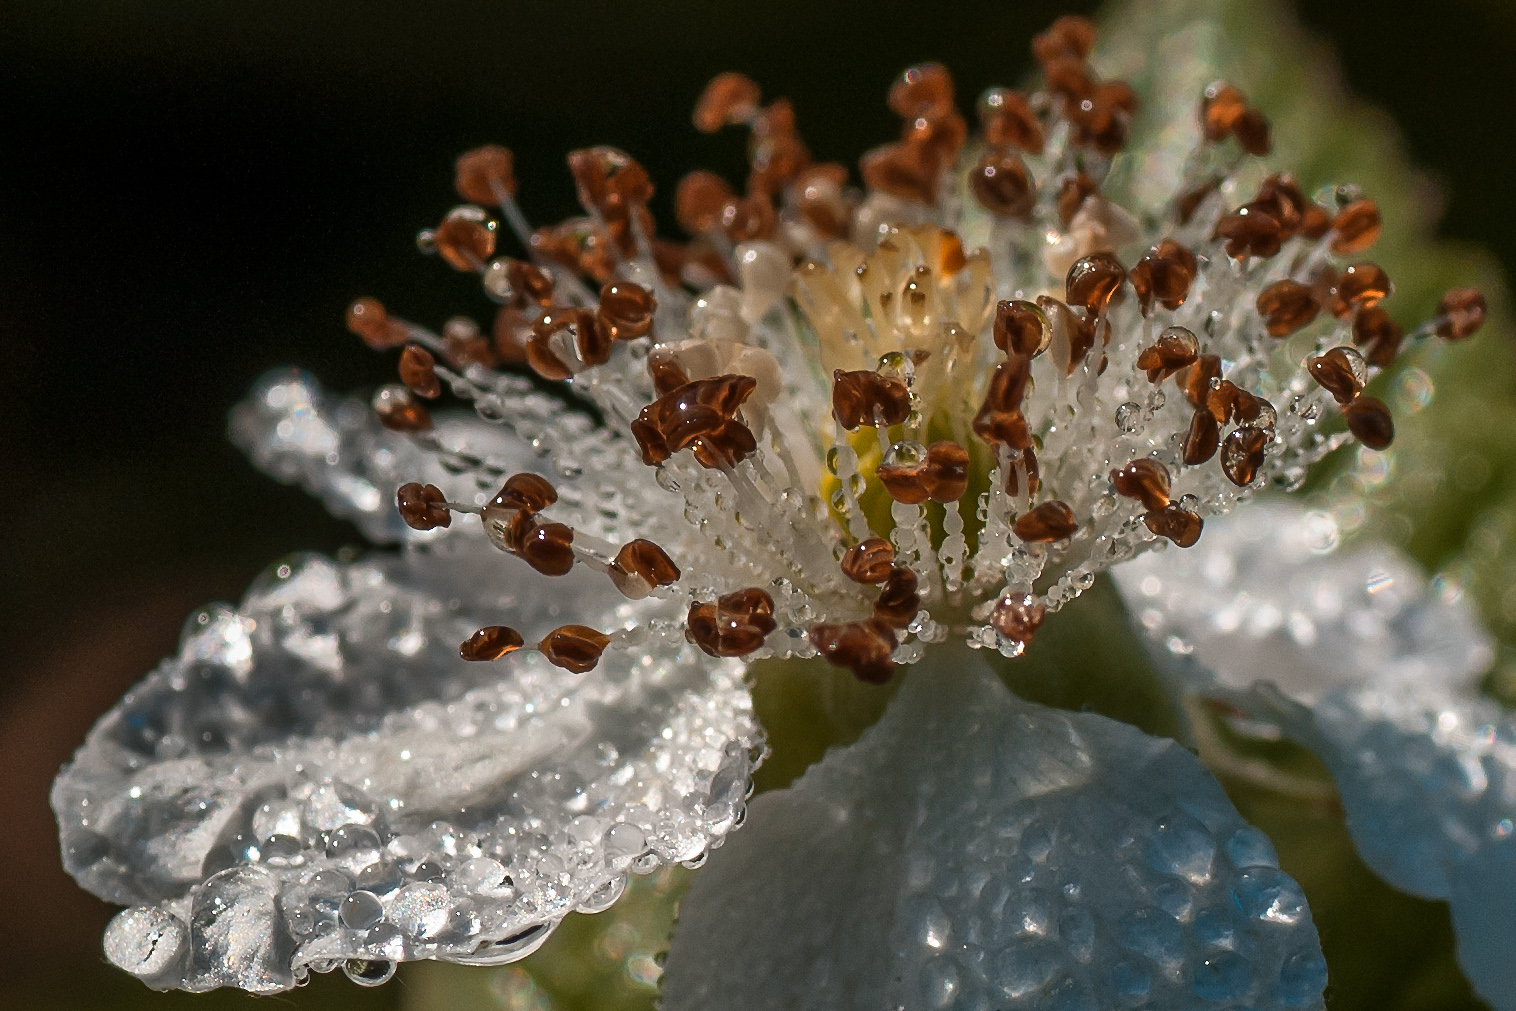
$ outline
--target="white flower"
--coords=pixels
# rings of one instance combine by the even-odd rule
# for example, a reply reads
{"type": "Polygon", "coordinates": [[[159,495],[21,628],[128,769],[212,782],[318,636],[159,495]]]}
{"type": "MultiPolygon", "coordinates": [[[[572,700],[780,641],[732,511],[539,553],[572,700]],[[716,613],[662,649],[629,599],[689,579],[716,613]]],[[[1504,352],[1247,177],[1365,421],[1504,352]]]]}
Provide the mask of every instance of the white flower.
{"type": "MultiPolygon", "coordinates": [[[[812,164],[786,102],[763,105],[752,81],[723,74],[701,98],[696,125],[752,129],[753,170],[743,195],[699,172],[678,188],[686,247],[654,240],[647,174],[623,152],[598,147],[569,156],[586,217],[531,234],[515,204],[510,152],[486,147],[459,159],[460,206],[421,240],[502,304],[490,340],[459,320],[435,335],[364,298],[349,310],[350,326],[377,348],[404,345],[398,383],[361,402],[334,403],[299,373],[272,375],[233,413],[232,435],[266,471],[302,484],[400,553],[340,563],[308,556],[277,564],[235,609],[215,606],[191,618],[180,650],[100,721],[53,791],[68,869],[91,891],[129,906],[106,931],[107,957],[157,988],[279,990],[339,965],[359,983],[381,982],[407,958],[493,964],[526,956],[568,912],[605,909],[635,871],[703,862],[743,820],[762,740],[744,679],[745,663],[818,655],[872,683],[920,661],[882,723],[787,790],[752,804],[753,830],[699,878],[668,970],[669,1007],[785,1004],[790,994],[823,1006],[964,1006],[1021,995],[1071,1008],[1133,1002],[1320,1006],[1326,972],[1303,895],[1192,755],[1102,717],[1061,713],[1015,700],[995,679],[984,647],[1011,659],[1102,571],[1149,550],[1208,544],[1202,527],[1268,486],[1298,487],[1308,466],[1353,436],[1380,449],[1394,436],[1386,406],[1363,390],[1403,338],[1377,307],[1390,283],[1372,263],[1346,263],[1378,236],[1378,210],[1349,187],[1310,196],[1251,157],[1269,151],[1268,123],[1235,88],[1216,83],[1156,149],[1121,157],[1137,99],[1088,64],[1093,29],[1070,17],[1037,39],[1047,91],[986,93],[972,142],[941,66],[911,68],[890,91],[903,139],[863,158],[864,194],[848,189],[842,167],[812,164]],[[533,259],[495,258],[496,225],[480,204],[497,208],[533,259]],[[596,419],[498,364],[523,364],[593,406],[596,419]],[[1147,161],[1176,182],[1159,201],[1130,167],[1147,161]],[[476,416],[431,415],[422,402],[448,390],[476,416]]],[[[1483,318],[1483,299],[1464,290],[1410,338],[1467,337],[1483,318]]]]}

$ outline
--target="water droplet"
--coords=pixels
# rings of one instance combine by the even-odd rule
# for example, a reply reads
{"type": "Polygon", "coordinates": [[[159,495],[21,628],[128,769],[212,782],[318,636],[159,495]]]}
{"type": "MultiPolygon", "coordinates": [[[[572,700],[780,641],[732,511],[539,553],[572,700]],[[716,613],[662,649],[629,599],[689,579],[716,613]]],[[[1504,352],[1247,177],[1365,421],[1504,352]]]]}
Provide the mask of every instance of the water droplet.
{"type": "Polygon", "coordinates": [[[1135,402],[1127,401],[1118,406],[1115,412],[1115,422],[1118,429],[1127,434],[1136,434],[1142,427],[1142,407],[1135,402]]]}
{"type": "Polygon", "coordinates": [[[105,932],[103,946],[106,957],[114,965],[142,979],[149,980],[179,973],[188,945],[188,933],[185,923],[161,908],[140,906],[123,910],[112,919],[105,932]]]}
{"type": "Polygon", "coordinates": [[[386,983],[394,976],[397,968],[397,962],[386,960],[349,959],[343,963],[342,969],[347,978],[360,986],[373,987],[386,983]]]}
{"type": "Polygon", "coordinates": [[[343,925],[351,929],[367,929],[383,918],[384,912],[382,904],[376,895],[372,892],[360,890],[352,893],[343,900],[338,909],[339,918],[343,925]]]}

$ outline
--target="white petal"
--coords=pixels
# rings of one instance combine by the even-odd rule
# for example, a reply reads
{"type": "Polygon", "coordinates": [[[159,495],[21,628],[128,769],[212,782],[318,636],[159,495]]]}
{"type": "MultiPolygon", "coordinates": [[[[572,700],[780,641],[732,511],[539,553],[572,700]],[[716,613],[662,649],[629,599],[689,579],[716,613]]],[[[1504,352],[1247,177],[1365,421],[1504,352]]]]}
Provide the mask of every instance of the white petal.
{"type": "Polygon", "coordinates": [[[413,555],[340,565],[315,556],[293,560],[256,582],[240,608],[212,607],[191,618],[181,648],[100,721],[52,791],[67,867],[85,887],[111,901],[134,905],[114,921],[105,946],[111,961],[161,988],[209,989],[223,984],[268,993],[351,958],[381,962],[422,957],[500,961],[527,954],[573,908],[600,909],[619,896],[627,872],[700,857],[739,820],[759,735],[739,664],[711,659],[660,630],[657,602],[590,610],[611,591],[594,572],[547,581],[512,559],[512,611],[471,616],[460,610],[435,558],[413,555]],[[641,645],[614,642],[594,671],[579,676],[551,666],[534,652],[474,665],[458,659],[458,643],[482,623],[510,621],[532,642],[559,623],[571,603],[575,620],[603,628],[650,626],[641,645]]]}
{"type": "Polygon", "coordinates": [[[1010,999],[1033,1008],[1111,1008],[1133,1003],[1165,1008],[1322,1006],[1325,967],[1304,895],[1277,866],[1266,838],[1242,821],[1212,776],[1185,749],[1102,717],[1047,709],[1014,698],[979,658],[954,655],[952,665],[913,670],[884,718],[853,746],[833,752],[789,789],[758,797],[751,805],[750,827],[713,855],[683,903],[663,982],[665,1011],[707,1011],[718,1008],[1000,1008],[1010,999]]]}
{"type": "Polygon", "coordinates": [[[1392,885],[1422,897],[1451,900],[1461,963],[1480,994],[1502,1011],[1516,1010],[1516,976],[1509,948],[1516,920],[1516,717],[1478,693],[1478,676],[1491,661],[1491,643],[1465,602],[1427,586],[1412,562],[1381,546],[1340,553],[1323,516],[1273,504],[1209,526],[1196,549],[1144,557],[1116,570],[1117,581],[1135,617],[1150,631],[1152,650],[1182,691],[1223,699],[1316,752],[1334,776],[1356,848],[1367,864],[1392,885]],[[1298,633],[1301,621],[1313,630],[1309,638],[1298,633]]]}

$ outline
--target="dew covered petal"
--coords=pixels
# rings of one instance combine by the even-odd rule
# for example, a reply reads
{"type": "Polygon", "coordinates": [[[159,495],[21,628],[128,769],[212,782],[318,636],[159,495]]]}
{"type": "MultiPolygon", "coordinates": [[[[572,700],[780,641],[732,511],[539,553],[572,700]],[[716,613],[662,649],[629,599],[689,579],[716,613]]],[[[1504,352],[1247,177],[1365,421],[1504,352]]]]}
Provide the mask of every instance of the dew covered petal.
{"type": "Polygon", "coordinates": [[[279,990],[354,958],[374,964],[351,970],[370,983],[388,962],[419,958],[504,962],[528,953],[574,908],[603,908],[619,894],[626,874],[700,857],[740,820],[759,735],[738,663],[712,659],[685,642],[656,601],[628,603],[588,574],[550,582],[481,549],[495,584],[511,587],[514,599],[491,598],[520,626],[540,636],[570,609],[609,628],[641,627],[614,640],[594,671],[573,675],[528,652],[489,665],[461,661],[457,645],[479,623],[449,591],[457,560],[420,552],[342,564],[312,555],[289,560],[259,579],[236,608],[217,604],[191,617],[179,650],[103,717],[52,789],[66,867],[85,887],[109,901],[131,905],[106,932],[108,959],[157,988],[279,990]]]}
{"type": "Polygon", "coordinates": [[[758,797],[751,806],[751,826],[710,858],[683,903],[663,982],[664,1007],[670,1011],[716,1007],[999,1008],[1012,999],[1031,1007],[1114,1007],[1133,1002],[1165,1007],[1321,1007],[1326,976],[1314,926],[1299,886],[1277,867],[1262,835],[1244,823],[1210,774],[1184,749],[1103,717],[1048,709],[1015,699],[982,662],[959,655],[955,664],[913,670],[885,717],[854,745],[831,753],[790,788],[758,797]]]}

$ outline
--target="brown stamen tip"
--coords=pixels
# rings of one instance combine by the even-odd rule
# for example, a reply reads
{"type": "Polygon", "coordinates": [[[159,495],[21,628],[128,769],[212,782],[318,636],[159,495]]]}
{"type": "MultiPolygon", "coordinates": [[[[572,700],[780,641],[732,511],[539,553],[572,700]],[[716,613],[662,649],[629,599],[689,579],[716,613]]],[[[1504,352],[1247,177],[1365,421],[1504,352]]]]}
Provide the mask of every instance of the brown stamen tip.
{"type": "Polygon", "coordinates": [[[1224,474],[1234,485],[1245,487],[1254,481],[1264,461],[1265,453],[1270,437],[1268,432],[1260,428],[1244,427],[1236,429],[1225,438],[1221,450],[1221,463],[1224,474]]]}
{"type": "Polygon", "coordinates": [[[724,209],[735,196],[731,186],[719,176],[709,171],[697,170],[686,175],[678,184],[675,197],[676,219],[682,229],[690,235],[701,235],[711,231],[722,223],[724,209]]]}
{"type": "Polygon", "coordinates": [[[1225,241],[1225,248],[1228,255],[1236,260],[1250,256],[1270,257],[1278,253],[1285,235],[1280,221],[1273,215],[1257,207],[1245,205],[1236,211],[1222,216],[1217,223],[1213,238],[1225,241]]]}
{"type": "Polygon", "coordinates": [[[968,175],[970,188],[979,204],[992,214],[1030,222],[1037,196],[1035,184],[1025,165],[1017,154],[1008,148],[992,148],[988,149],[968,175]]]}
{"type": "Polygon", "coordinates": [[[574,366],[564,358],[576,357],[583,367],[591,367],[603,364],[610,359],[612,341],[595,314],[583,307],[551,307],[533,324],[534,336],[528,345],[528,361],[546,379],[567,379],[574,366]],[[573,351],[554,349],[554,337],[561,333],[572,342],[573,351]]]}
{"type": "Polygon", "coordinates": [[[990,444],[1003,444],[1015,449],[1026,449],[1032,445],[1030,430],[1021,409],[1030,376],[1030,358],[1014,355],[997,366],[993,374],[982,405],[972,421],[972,427],[976,435],[990,444]]]}
{"type": "Polygon", "coordinates": [[[1487,309],[1485,297],[1475,287],[1449,290],[1439,303],[1439,319],[1436,329],[1438,335],[1449,341],[1459,341],[1473,336],[1484,323],[1487,309]]]}
{"type": "Polygon", "coordinates": [[[1268,286],[1261,291],[1256,301],[1256,309],[1265,322],[1267,334],[1276,337],[1285,337],[1298,331],[1313,321],[1320,312],[1321,304],[1312,287],[1289,279],[1283,279],[1268,286]]]}
{"type": "Polygon", "coordinates": [[[841,561],[840,566],[843,573],[849,579],[862,584],[877,584],[885,582],[889,577],[896,553],[892,545],[882,538],[873,537],[864,540],[848,549],[841,561]]]}
{"type": "Polygon", "coordinates": [[[1220,430],[1218,422],[1207,408],[1199,408],[1195,411],[1185,435],[1182,445],[1183,462],[1188,466],[1195,466],[1206,462],[1214,456],[1220,446],[1220,430]]]}
{"type": "Polygon", "coordinates": [[[1342,409],[1350,432],[1364,445],[1373,450],[1385,450],[1392,444],[1394,437],[1393,419],[1387,406],[1380,399],[1367,395],[1360,395],[1342,409]]]}
{"type": "Polygon", "coordinates": [[[834,382],[832,396],[834,416],[844,429],[851,431],[861,426],[894,425],[904,423],[910,412],[910,395],[906,384],[899,379],[883,376],[872,370],[843,371],[839,369],[834,371],[834,382]]]}
{"type": "Polygon", "coordinates": [[[1073,511],[1067,504],[1059,500],[1050,500],[1017,517],[1011,529],[1016,537],[1027,543],[1051,543],[1071,537],[1078,528],[1073,511]]]}
{"type": "Polygon", "coordinates": [[[417,402],[407,388],[398,384],[389,384],[379,389],[374,395],[372,406],[376,416],[383,426],[393,431],[406,432],[426,431],[432,427],[431,417],[424,406],[417,402]]]}
{"type": "Polygon", "coordinates": [[[1375,201],[1360,199],[1349,204],[1338,213],[1331,226],[1331,230],[1335,233],[1330,243],[1331,252],[1338,255],[1354,255],[1365,251],[1377,241],[1381,233],[1381,217],[1375,201]]]}
{"type": "Polygon", "coordinates": [[[907,504],[919,504],[929,499],[944,503],[957,502],[967,489],[969,456],[966,449],[951,441],[944,440],[931,445],[921,459],[913,464],[887,463],[878,465],[876,475],[894,500],[907,504]]]}
{"type": "Polygon", "coordinates": [[[1046,607],[1034,595],[1007,593],[997,600],[990,617],[990,625],[1000,635],[1009,640],[1020,643],[1024,647],[1030,644],[1046,618],[1046,607]]]}
{"type": "Polygon", "coordinates": [[[750,429],[736,418],[736,413],[756,388],[756,379],[745,375],[728,374],[686,383],[660,397],[641,411],[629,427],[642,452],[643,463],[651,466],[661,463],[675,453],[689,447],[697,461],[706,468],[722,468],[732,466],[757,449],[756,439],[750,429]]]}
{"type": "Polygon", "coordinates": [[[1194,364],[1199,359],[1199,343],[1194,333],[1186,328],[1177,325],[1166,329],[1160,334],[1156,342],[1141,352],[1136,363],[1138,368],[1146,370],[1149,381],[1156,384],[1169,378],[1181,370],[1194,364]]]}
{"type": "Polygon", "coordinates": [[[408,328],[401,322],[391,318],[380,301],[371,297],[360,297],[347,308],[345,320],[348,329],[362,339],[372,348],[382,350],[404,343],[409,337],[408,328]]]}
{"type": "Polygon", "coordinates": [[[500,659],[522,648],[525,642],[516,630],[506,626],[493,625],[481,628],[460,645],[459,651],[461,658],[467,661],[492,661],[500,659]]]}
{"type": "Polygon", "coordinates": [[[1067,274],[1066,283],[1067,300],[1070,304],[1081,306],[1092,313],[1102,313],[1127,277],[1126,270],[1113,254],[1106,252],[1098,252],[1081,258],[1074,263],[1067,274]]]}
{"type": "Polygon", "coordinates": [[[451,514],[447,506],[445,494],[434,485],[411,482],[401,485],[397,490],[397,506],[403,521],[413,529],[424,531],[451,525],[451,514]]]}
{"type": "Polygon", "coordinates": [[[558,627],[540,641],[538,648],[548,661],[557,666],[575,673],[585,673],[595,668],[610,640],[608,636],[588,626],[571,624],[558,627]]]}
{"type": "Polygon", "coordinates": [[[1166,507],[1146,513],[1143,518],[1144,523],[1149,530],[1156,535],[1167,538],[1179,547],[1186,548],[1193,546],[1200,538],[1203,528],[1203,519],[1196,513],[1182,507],[1177,503],[1171,503],[1166,507]]]}
{"type": "Polygon", "coordinates": [[[407,346],[402,353],[398,368],[400,379],[411,392],[419,396],[431,399],[439,397],[441,393],[441,386],[435,371],[435,359],[429,351],[417,345],[412,344],[407,346]]]}
{"type": "Polygon", "coordinates": [[[494,255],[496,240],[496,225],[479,206],[464,205],[452,209],[436,228],[423,234],[423,239],[456,270],[463,272],[477,272],[483,269],[485,261],[494,255]]]}
{"type": "Polygon", "coordinates": [[[1403,329],[1392,319],[1384,308],[1378,306],[1360,310],[1354,317],[1352,327],[1354,344],[1365,349],[1365,358],[1370,365],[1383,368],[1392,364],[1404,337],[1403,329]]]}
{"type": "Polygon", "coordinates": [[[1038,156],[1044,151],[1045,140],[1042,124],[1032,109],[1025,95],[1018,91],[998,87],[988,89],[979,99],[977,110],[986,143],[995,147],[1012,146],[1038,156]]]}
{"type": "Polygon", "coordinates": [[[1110,472],[1110,479],[1118,494],[1141,501],[1147,510],[1164,509],[1170,502],[1170,476],[1166,467],[1158,461],[1143,457],[1110,472]]]}
{"type": "Polygon", "coordinates": [[[462,154],[456,161],[455,187],[460,196],[471,203],[487,206],[499,206],[501,192],[512,198],[518,189],[514,173],[514,159],[512,151],[499,145],[486,145],[462,154]]]}
{"type": "Polygon", "coordinates": [[[1215,82],[1206,88],[1201,103],[1201,122],[1206,139],[1213,143],[1219,143],[1231,136],[1248,108],[1245,96],[1239,89],[1225,82],[1215,82]]]}
{"type": "Polygon", "coordinates": [[[1378,265],[1368,262],[1352,264],[1338,276],[1332,292],[1329,306],[1332,313],[1339,318],[1345,318],[1355,310],[1372,307],[1392,293],[1393,287],[1387,273],[1378,265]]]}
{"type": "Polygon", "coordinates": [[[1336,347],[1308,360],[1307,365],[1309,373],[1316,382],[1330,393],[1339,404],[1345,405],[1354,400],[1362,390],[1367,381],[1366,364],[1362,356],[1355,350],[1345,347],[1336,347]]]}
{"type": "Polygon", "coordinates": [[[521,540],[518,555],[536,570],[544,575],[559,576],[566,574],[573,568],[574,558],[572,546],[574,530],[563,523],[551,522],[539,525],[534,523],[521,540]]]}
{"type": "Polygon", "coordinates": [[[1098,185],[1090,176],[1082,171],[1075,175],[1065,178],[1060,184],[1057,200],[1057,209],[1061,226],[1065,229],[1069,228],[1073,218],[1088,197],[1098,193],[1098,185]]]}
{"type": "Polygon", "coordinates": [[[997,347],[1010,354],[1031,358],[1045,350],[1051,340],[1051,326],[1044,312],[1034,303],[1022,300],[1004,300],[997,303],[992,332],[993,339],[997,347]]]}
{"type": "MultiPolygon", "coordinates": [[[[1038,461],[1034,450],[1029,446],[1020,451],[1019,467],[1025,471],[1027,485],[1026,492],[1029,496],[1034,495],[1040,490],[1040,479],[1038,461]]],[[[1019,473],[1016,459],[1014,454],[1005,472],[1004,489],[1007,494],[1013,497],[1021,493],[1019,473]]]]}
{"type": "Polygon", "coordinates": [[[824,623],[811,627],[808,638],[824,658],[833,665],[848,669],[861,681],[872,684],[885,684],[893,677],[894,665],[891,656],[896,644],[892,631],[871,621],[856,621],[838,624],[824,623]]]}
{"type": "Polygon", "coordinates": [[[1093,22],[1086,17],[1074,15],[1064,15],[1055,20],[1048,29],[1034,38],[1032,45],[1033,56],[1041,63],[1061,58],[1072,58],[1080,60],[1087,58],[1093,48],[1096,32],[1093,22]]]}
{"type": "Polygon", "coordinates": [[[1268,155],[1272,151],[1271,130],[1268,119],[1256,108],[1249,107],[1237,122],[1233,130],[1233,134],[1244,151],[1251,155],[1259,157],[1268,155]]]}
{"type": "Polygon", "coordinates": [[[761,90],[758,84],[743,74],[735,72],[722,72],[712,79],[699,96],[693,114],[693,121],[697,130],[703,133],[713,133],[730,124],[749,122],[756,113],[761,96],[761,90]]]}
{"type": "Polygon", "coordinates": [[[920,610],[920,596],[918,590],[918,579],[914,571],[905,566],[895,565],[891,570],[874,603],[872,611],[873,620],[885,627],[900,630],[907,628],[920,610]]]}
{"type": "Polygon", "coordinates": [[[777,626],[773,616],[773,602],[769,594],[759,588],[747,588],[721,596],[715,602],[697,603],[690,607],[687,620],[688,635],[707,654],[718,657],[735,657],[749,654],[760,648],[765,638],[777,626]]]}
{"type": "Polygon", "coordinates": [[[492,505],[508,509],[518,509],[534,513],[539,512],[555,503],[558,497],[556,490],[552,484],[537,474],[522,472],[509,477],[492,501],[492,505]]]}
{"type": "Polygon", "coordinates": [[[646,335],[651,331],[657,302],[650,290],[632,282],[616,281],[603,286],[597,313],[599,324],[611,340],[630,340],[646,335]]]}
{"type": "Polygon", "coordinates": [[[1163,239],[1131,269],[1129,276],[1144,316],[1149,315],[1155,301],[1170,310],[1178,309],[1187,301],[1198,267],[1193,251],[1174,240],[1163,239]]]}
{"type": "Polygon", "coordinates": [[[608,571],[610,578],[623,595],[631,599],[645,598],[657,587],[671,585],[680,578],[680,570],[664,550],[653,541],[639,538],[627,543],[619,550],[608,571]]]}
{"type": "Polygon", "coordinates": [[[892,85],[886,102],[893,113],[906,120],[938,118],[953,113],[954,87],[951,76],[945,67],[937,63],[928,63],[907,68],[892,85]]]}
{"type": "Polygon", "coordinates": [[[453,368],[461,370],[472,364],[477,364],[492,368],[497,362],[497,357],[491,343],[483,337],[476,322],[466,316],[454,316],[445,323],[442,330],[443,358],[453,368]]]}
{"type": "Polygon", "coordinates": [[[1213,381],[1221,377],[1221,360],[1219,356],[1211,354],[1202,354],[1195,363],[1177,374],[1177,380],[1190,403],[1197,408],[1205,408],[1213,381]]]}

